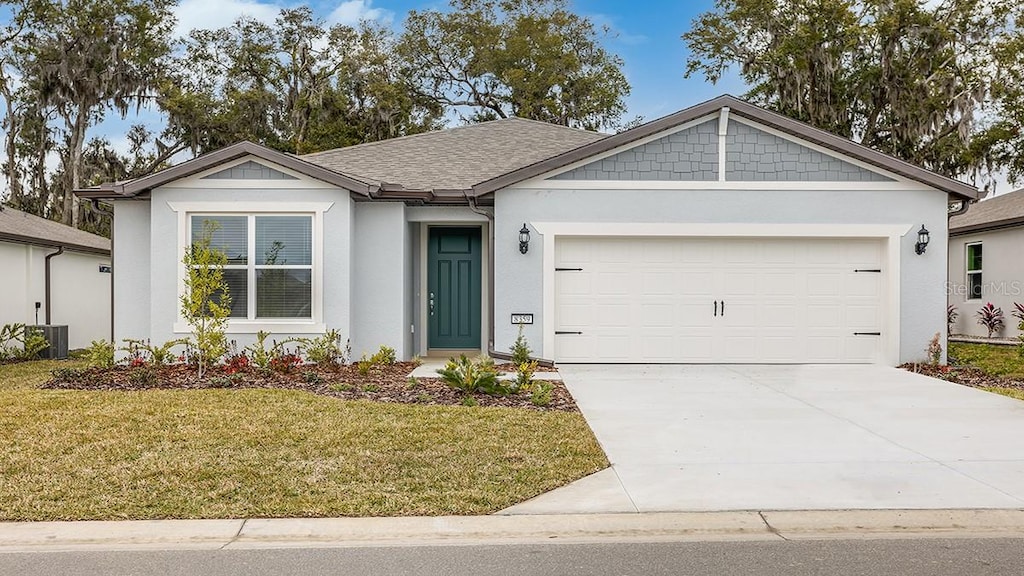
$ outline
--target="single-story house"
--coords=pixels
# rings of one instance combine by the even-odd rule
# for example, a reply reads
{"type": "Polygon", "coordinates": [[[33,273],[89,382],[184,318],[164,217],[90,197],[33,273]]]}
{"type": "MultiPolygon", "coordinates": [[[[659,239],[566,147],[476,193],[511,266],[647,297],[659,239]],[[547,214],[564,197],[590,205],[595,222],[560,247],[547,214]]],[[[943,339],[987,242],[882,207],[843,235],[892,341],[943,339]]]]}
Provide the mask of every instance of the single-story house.
{"type": "Polygon", "coordinates": [[[948,282],[949,304],[955,306],[958,316],[950,329],[951,333],[973,336],[988,336],[988,330],[977,322],[977,310],[989,302],[1003,310],[1006,324],[1002,332],[994,336],[1014,338],[1019,335],[1018,320],[1012,316],[1015,302],[1024,304],[1024,189],[992,197],[972,205],[965,213],[950,218],[948,282]]]}
{"type": "Polygon", "coordinates": [[[283,336],[317,334],[334,327],[350,338],[354,356],[388,344],[402,357],[452,354],[460,350],[507,351],[521,326],[536,355],[561,362],[682,363],[894,363],[920,359],[933,335],[944,331],[948,199],[976,199],[976,189],[726,95],[614,135],[603,135],[514,117],[295,157],[243,141],[143,178],[79,191],[80,196],[114,205],[115,336],[163,340],[184,336],[188,329],[178,312],[184,250],[210,220],[220,224],[213,241],[228,253],[227,279],[234,300],[229,335],[245,346],[259,329],[283,336]],[[923,225],[934,239],[923,252],[915,249],[923,225]]]}
{"type": "Polygon", "coordinates": [[[110,339],[112,330],[111,313],[111,245],[108,239],[8,207],[0,207],[0,266],[4,270],[3,281],[0,285],[0,324],[15,324],[38,325],[47,324],[68,326],[68,344],[71,349],[87,347],[92,340],[110,339]]]}

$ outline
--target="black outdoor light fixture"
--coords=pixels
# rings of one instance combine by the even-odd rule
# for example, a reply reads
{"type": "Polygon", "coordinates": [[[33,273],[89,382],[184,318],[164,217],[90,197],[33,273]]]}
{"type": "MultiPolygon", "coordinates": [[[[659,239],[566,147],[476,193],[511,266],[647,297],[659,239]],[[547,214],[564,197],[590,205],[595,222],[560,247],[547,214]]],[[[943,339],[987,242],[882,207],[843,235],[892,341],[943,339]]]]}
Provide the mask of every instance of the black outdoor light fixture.
{"type": "Polygon", "coordinates": [[[920,255],[924,254],[929,243],[930,239],[930,233],[923,224],[917,235],[917,241],[915,245],[915,250],[916,254],[920,255]]]}
{"type": "Polygon", "coordinates": [[[522,254],[526,254],[529,249],[530,232],[525,222],[523,226],[519,232],[519,249],[522,254]]]}

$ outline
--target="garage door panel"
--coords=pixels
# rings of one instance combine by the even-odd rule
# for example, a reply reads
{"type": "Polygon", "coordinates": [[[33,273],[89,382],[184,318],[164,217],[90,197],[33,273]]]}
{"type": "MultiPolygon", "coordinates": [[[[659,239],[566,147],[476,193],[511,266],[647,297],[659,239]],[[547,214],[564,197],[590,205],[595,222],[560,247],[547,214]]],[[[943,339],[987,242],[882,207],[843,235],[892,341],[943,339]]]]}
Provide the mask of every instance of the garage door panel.
{"type": "Polygon", "coordinates": [[[556,240],[556,267],[581,267],[582,271],[558,272],[555,277],[555,330],[584,333],[556,336],[556,359],[565,362],[871,362],[880,361],[882,336],[855,336],[853,332],[880,332],[885,318],[886,273],[853,272],[857,269],[882,269],[884,243],[880,241],[855,239],[663,238],[560,238],[556,240]]]}

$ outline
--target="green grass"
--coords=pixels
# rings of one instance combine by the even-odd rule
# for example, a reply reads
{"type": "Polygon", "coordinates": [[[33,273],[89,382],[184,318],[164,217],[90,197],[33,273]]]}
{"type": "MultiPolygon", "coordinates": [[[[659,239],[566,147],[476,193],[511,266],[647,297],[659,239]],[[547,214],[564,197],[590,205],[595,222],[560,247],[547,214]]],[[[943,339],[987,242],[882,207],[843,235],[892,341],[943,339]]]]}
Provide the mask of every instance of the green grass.
{"type": "Polygon", "coordinates": [[[999,394],[1020,400],[1024,400],[1024,390],[1018,388],[996,387],[985,387],[984,390],[994,393],[999,394]]]}
{"type": "Polygon", "coordinates": [[[70,363],[34,362],[0,367],[0,520],[45,520],[482,514],[493,512],[607,467],[606,459],[580,414],[513,409],[422,406],[345,401],[289,390],[158,390],[130,392],[40,390],[35,388],[54,366],[74,366],[70,363]]]}
{"type": "Polygon", "coordinates": [[[960,365],[972,366],[981,370],[990,375],[1003,377],[1018,380],[1024,380],[1024,358],[1020,355],[1018,347],[975,343],[949,343],[949,354],[953,356],[960,365]]]}

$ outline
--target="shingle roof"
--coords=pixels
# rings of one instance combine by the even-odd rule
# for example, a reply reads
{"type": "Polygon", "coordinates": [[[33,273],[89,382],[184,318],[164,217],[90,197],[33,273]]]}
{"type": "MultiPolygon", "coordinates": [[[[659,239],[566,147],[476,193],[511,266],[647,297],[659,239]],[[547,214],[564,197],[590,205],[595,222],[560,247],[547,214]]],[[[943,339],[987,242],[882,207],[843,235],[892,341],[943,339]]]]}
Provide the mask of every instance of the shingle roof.
{"type": "Polygon", "coordinates": [[[602,134],[519,118],[509,118],[304,155],[302,159],[371,184],[397,184],[411,190],[468,190],[477,184],[506,173],[605,138],[602,134]]]}
{"type": "Polygon", "coordinates": [[[0,240],[4,240],[55,247],[62,246],[71,249],[110,254],[111,244],[109,239],[8,207],[4,207],[0,212],[0,240]]]}
{"type": "Polygon", "coordinates": [[[965,213],[951,218],[949,224],[951,233],[963,233],[1024,224],[1024,189],[994,196],[971,205],[965,213]]]}

